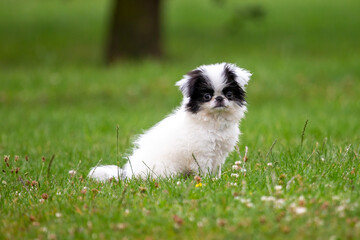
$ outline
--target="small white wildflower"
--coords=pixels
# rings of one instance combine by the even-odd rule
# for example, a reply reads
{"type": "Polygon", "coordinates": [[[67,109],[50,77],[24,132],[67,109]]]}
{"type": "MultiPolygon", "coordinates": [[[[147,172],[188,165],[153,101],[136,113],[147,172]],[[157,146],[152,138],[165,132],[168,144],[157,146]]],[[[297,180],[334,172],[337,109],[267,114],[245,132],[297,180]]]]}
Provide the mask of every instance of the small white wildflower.
{"type": "Polygon", "coordinates": [[[181,183],[181,181],[177,181],[177,183],[175,184],[180,185],[181,183]]]}
{"type": "Polygon", "coordinates": [[[276,185],[275,188],[276,191],[281,191],[282,190],[282,186],[280,185],[276,185]]]}
{"type": "Polygon", "coordinates": [[[341,199],[340,198],[339,196],[333,196],[332,199],[333,201],[337,201],[341,199]]]}
{"type": "Polygon", "coordinates": [[[296,204],[294,203],[292,203],[289,205],[290,209],[295,209],[296,208],[296,204]]]}
{"type": "Polygon", "coordinates": [[[272,167],[274,165],[270,162],[266,164],[268,165],[266,166],[272,167]]]}
{"type": "Polygon", "coordinates": [[[56,195],[60,196],[62,193],[61,192],[57,192],[56,195]]]}
{"type": "Polygon", "coordinates": [[[55,216],[58,218],[62,217],[62,214],[58,212],[54,214],[56,215],[55,216]]]}
{"type": "Polygon", "coordinates": [[[124,215],[129,215],[130,214],[130,210],[129,209],[125,209],[124,213],[126,214],[124,215]]]}
{"type": "Polygon", "coordinates": [[[247,171],[244,167],[243,169],[242,167],[241,172],[245,173],[247,171]]]}
{"type": "Polygon", "coordinates": [[[232,177],[238,178],[239,176],[240,175],[236,173],[232,173],[231,176],[232,177]]]}
{"type": "Polygon", "coordinates": [[[39,199],[40,204],[41,203],[44,203],[45,200],[41,198],[42,199],[39,199]]]}
{"type": "Polygon", "coordinates": [[[336,210],[338,212],[344,212],[344,211],[346,207],[343,205],[341,205],[337,207],[336,210]]]}
{"type": "Polygon", "coordinates": [[[274,198],[276,197],[270,196],[262,196],[261,199],[261,201],[269,202],[277,200],[274,198]]]}
{"type": "Polygon", "coordinates": [[[276,208],[280,208],[284,206],[285,202],[285,200],[283,199],[277,199],[275,202],[275,206],[276,208]]]}
{"type": "Polygon", "coordinates": [[[241,161],[237,161],[236,160],[235,165],[241,165],[242,162],[241,161]]]}
{"type": "Polygon", "coordinates": [[[248,208],[252,208],[254,206],[253,203],[249,202],[245,203],[245,204],[248,208]]]}
{"type": "Polygon", "coordinates": [[[241,166],[239,165],[233,165],[232,168],[234,170],[240,170],[241,168],[241,166]]]}
{"type": "Polygon", "coordinates": [[[7,185],[7,183],[4,179],[2,182],[3,185],[7,185]]]}
{"type": "Polygon", "coordinates": [[[360,228],[360,221],[355,224],[355,228],[360,228]]]}
{"type": "Polygon", "coordinates": [[[295,214],[300,215],[304,214],[305,212],[306,214],[307,209],[304,207],[296,207],[294,210],[295,214]]]}
{"type": "Polygon", "coordinates": [[[234,183],[230,183],[230,186],[237,186],[237,183],[235,181],[234,183]]]}
{"type": "Polygon", "coordinates": [[[77,172],[75,170],[71,170],[68,172],[70,176],[74,176],[77,172]]]}
{"type": "Polygon", "coordinates": [[[324,157],[319,158],[322,159],[320,160],[324,162],[325,160],[325,158],[324,157]]]}
{"type": "Polygon", "coordinates": [[[251,201],[250,199],[242,198],[237,196],[237,197],[234,198],[237,200],[238,200],[246,206],[246,207],[251,208],[255,205],[251,202],[251,201]]]}
{"type": "Polygon", "coordinates": [[[324,224],[324,221],[319,218],[320,217],[315,217],[313,220],[313,221],[316,225],[321,226],[324,224]]]}

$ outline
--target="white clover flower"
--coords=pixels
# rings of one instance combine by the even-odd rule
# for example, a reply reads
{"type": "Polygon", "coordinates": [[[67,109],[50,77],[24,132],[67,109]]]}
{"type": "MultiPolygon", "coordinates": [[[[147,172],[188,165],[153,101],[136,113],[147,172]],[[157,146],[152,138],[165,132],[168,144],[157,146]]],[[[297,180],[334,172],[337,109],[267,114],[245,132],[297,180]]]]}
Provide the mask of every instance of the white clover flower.
{"type": "Polygon", "coordinates": [[[255,205],[251,202],[251,201],[250,199],[242,198],[237,196],[237,197],[234,198],[237,200],[238,200],[246,206],[246,207],[251,208],[255,205]]]}
{"type": "Polygon", "coordinates": [[[235,165],[241,165],[242,162],[241,161],[237,161],[236,160],[235,165]]]}
{"type": "Polygon", "coordinates": [[[272,167],[274,165],[270,162],[266,164],[268,165],[266,166],[272,167]]]}
{"type": "Polygon", "coordinates": [[[344,205],[341,205],[337,207],[336,210],[338,212],[344,212],[346,208],[344,205]]]}
{"type": "Polygon", "coordinates": [[[249,202],[245,203],[245,205],[249,208],[250,208],[254,207],[253,203],[249,202]]]}
{"type": "Polygon", "coordinates": [[[234,170],[240,170],[241,168],[241,166],[237,165],[233,165],[232,168],[234,170]]]}
{"type": "Polygon", "coordinates": [[[324,225],[324,221],[319,218],[320,217],[315,217],[313,220],[313,221],[316,225],[320,226],[324,225]]]}
{"type": "Polygon", "coordinates": [[[129,215],[130,214],[130,210],[129,209],[125,209],[124,213],[125,215],[129,215]]]}
{"type": "Polygon", "coordinates": [[[276,200],[275,197],[271,196],[262,196],[261,199],[261,201],[270,202],[274,202],[276,200]]]}
{"type": "Polygon", "coordinates": [[[197,225],[198,228],[200,228],[204,227],[204,223],[202,222],[198,222],[197,225]]]}
{"type": "Polygon", "coordinates": [[[269,201],[267,199],[269,198],[266,196],[261,196],[261,201],[269,201]]]}
{"type": "Polygon", "coordinates": [[[232,177],[238,178],[239,176],[240,175],[236,173],[232,173],[231,176],[232,177]]]}
{"type": "Polygon", "coordinates": [[[275,202],[275,206],[276,208],[280,208],[284,206],[285,202],[285,200],[283,199],[277,199],[275,202]]]}
{"type": "Polygon", "coordinates": [[[177,183],[175,184],[180,185],[181,183],[181,181],[177,181],[177,183]]]}
{"type": "Polygon", "coordinates": [[[290,209],[295,209],[296,208],[296,204],[294,203],[292,203],[289,205],[290,209]]]}
{"type": "Polygon", "coordinates": [[[73,176],[77,173],[76,170],[71,170],[68,172],[70,176],[73,176]]]}
{"type": "Polygon", "coordinates": [[[333,201],[337,201],[341,199],[340,198],[339,196],[333,196],[332,199],[333,201]]]}
{"type": "Polygon", "coordinates": [[[307,209],[304,207],[296,207],[294,210],[295,214],[300,215],[301,215],[307,212],[307,209]]]}

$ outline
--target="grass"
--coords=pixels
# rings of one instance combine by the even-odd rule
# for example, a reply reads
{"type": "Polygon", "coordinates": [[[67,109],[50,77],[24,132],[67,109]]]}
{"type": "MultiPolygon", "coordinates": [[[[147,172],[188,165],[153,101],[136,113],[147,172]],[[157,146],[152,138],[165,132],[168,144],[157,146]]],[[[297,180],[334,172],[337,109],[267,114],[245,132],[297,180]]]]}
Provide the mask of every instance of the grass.
{"type": "Polygon", "coordinates": [[[359,174],[360,134],[358,93],[360,92],[359,47],[360,31],[359,2],[352,0],[339,2],[317,1],[256,1],[265,10],[265,17],[256,21],[247,20],[242,24],[235,22],[234,11],[240,7],[253,5],[255,1],[228,1],[222,6],[206,0],[190,1],[164,1],[164,45],[167,55],[161,60],[148,59],[138,62],[123,62],[108,68],[102,67],[102,49],[109,6],[107,1],[1,1],[0,7],[0,156],[9,156],[8,168],[5,161],[1,162],[0,205],[1,218],[0,239],[123,239],[185,239],[189,238],[224,239],[305,239],[356,239],[360,237],[359,174]],[[173,85],[183,74],[199,65],[223,61],[233,62],[252,71],[254,75],[248,87],[249,112],[241,124],[242,135],[239,144],[240,153],[234,152],[228,157],[221,179],[201,178],[201,188],[193,178],[153,179],[103,184],[90,181],[85,178],[90,168],[101,160],[102,164],[113,164],[118,161],[117,147],[122,156],[130,149],[132,138],[160,120],[181,102],[181,94],[173,85]],[[243,159],[245,146],[248,146],[248,161],[240,165],[247,173],[232,168],[235,162],[243,159]],[[68,174],[70,169],[76,170],[75,177],[68,174]],[[119,126],[119,136],[117,145],[117,126],[119,126]],[[55,154],[50,168],[49,163],[55,154]]]}

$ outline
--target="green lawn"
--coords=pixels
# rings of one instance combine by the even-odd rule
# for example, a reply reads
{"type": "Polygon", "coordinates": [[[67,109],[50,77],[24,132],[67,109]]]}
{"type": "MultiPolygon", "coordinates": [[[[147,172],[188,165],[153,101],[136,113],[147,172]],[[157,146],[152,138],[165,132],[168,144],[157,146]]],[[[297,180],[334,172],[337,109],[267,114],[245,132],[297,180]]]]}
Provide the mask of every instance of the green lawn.
{"type": "Polygon", "coordinates": [[[13,1],[5,0],[0,2],[0,156],[5,159],[9,155],[8,166],[4,160],[1,164],[0,191],[0,239],[264,239],[358,239],[360,235],[360,178],[360,96],[360,2],[355,0],[331,1],[320,0],[226,1],[224,5],[208,0],[164,0],[163,42],[166,54],[162,60],[127,61],[106,68],[102,64],[102,53],[108,18],[109,2],[99,0],[55,1],[13,1]],[[193,178],[134,180],[126,182],[101,184],[85,179],[89,169],[100,161],[104,164],[124,163],[122,156],[128,152],[134,137],[160,120],[178,106],[182,95],[174,85],[186,72],[200,65],[224,61],[232,62],[254,73],[248,87],[248,114],[241,124],[240,154],[233,152],[226,162],[221,180],[203,177],[201,188],[193,178]],[[260,19],[245,19],[236,11],[255,4],[261,6],[266,15],[260,19]],[[243,159],[245,145],[249,149],[247,162],[241,165],[246,172],[232,169],[234,162],[243,159]],[[78,172],[72,177],[67,173],[73,169],[78,172]]]}

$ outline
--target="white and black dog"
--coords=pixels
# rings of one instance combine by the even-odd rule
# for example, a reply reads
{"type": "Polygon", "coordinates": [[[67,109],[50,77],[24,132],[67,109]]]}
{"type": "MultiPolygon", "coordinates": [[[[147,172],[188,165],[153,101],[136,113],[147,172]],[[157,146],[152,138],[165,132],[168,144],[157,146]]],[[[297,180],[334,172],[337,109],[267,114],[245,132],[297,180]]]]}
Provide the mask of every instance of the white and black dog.
{"type": "Polygon", "coordinates": [[[182,79],[176,83],[184,95],[182,105],[171,114],[143,134],[135,141],[133,151],[124,167],[120,169],[117,165],[98,166],[91,169],[89,177],[101,181],[112,178],[121,179],[136,177],[168,177],[180,174],[188,175],[197,173],[210,174],[221,173],[221,167],[230,152],[234,149],[240,134],[239,123],[247,110],[245,96],[245,87],[250,79],[251,73],[233,64],[224,63],[209,65],[203,65],[184,75],[182,79]]]}

